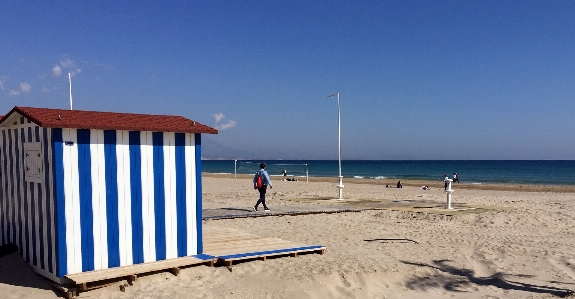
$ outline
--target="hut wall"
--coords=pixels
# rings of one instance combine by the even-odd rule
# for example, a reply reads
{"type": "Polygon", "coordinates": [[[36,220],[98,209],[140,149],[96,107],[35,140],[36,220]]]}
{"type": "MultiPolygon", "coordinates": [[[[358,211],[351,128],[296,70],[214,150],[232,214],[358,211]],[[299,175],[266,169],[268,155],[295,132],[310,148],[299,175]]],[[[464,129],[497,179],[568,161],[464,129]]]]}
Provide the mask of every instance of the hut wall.
{"type": "Polygon", "coordinates": [[[56,267],[56,252],[55,207],[51,163],[52,151],[50,146],[51,142],[51,130],[36,125],[23,117],[14,117],[14,122],[0,128],[0,245],[12,243],[17,245],[23,258],[39,272],[47,276],[54,276],[56,267]]]}
{"type": "Polygon", "coordinates": [[[57,276],[94,270],[110,268],[193,255],[201,252],[201,174],[200,135],[187,133],[145,132],[113,130],[52,129],[53,139],[54,191],[56,204],[57,250],[57,276]]]}
{"type": "Polygon", "coordinates": [[[39,273],[57,282],[67,274],[117,267],[193,255],[202,253],[201,202],[201,134],[104,130],[42,128],[22,117],[14,117],[15,122],[0,128],[0,245],[11,243],[17,244],[24,259],[39,273]]]}

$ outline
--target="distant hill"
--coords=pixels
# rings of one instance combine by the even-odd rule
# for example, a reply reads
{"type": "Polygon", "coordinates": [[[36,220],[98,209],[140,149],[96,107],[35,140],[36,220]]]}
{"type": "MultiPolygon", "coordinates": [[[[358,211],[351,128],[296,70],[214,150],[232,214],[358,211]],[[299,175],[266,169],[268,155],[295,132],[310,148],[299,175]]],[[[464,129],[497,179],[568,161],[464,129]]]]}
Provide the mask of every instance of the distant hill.
{"type": "Polygon", "coordinates": [[[209,160],[232,160],[236,159],[239,160],[243,160],[252,159],[251,154],[245,151],[239,149],[233,148],[223,145],[215,140],[213,136],[210,136],[206,134],[202,134],[202,159],[209,160]]]}

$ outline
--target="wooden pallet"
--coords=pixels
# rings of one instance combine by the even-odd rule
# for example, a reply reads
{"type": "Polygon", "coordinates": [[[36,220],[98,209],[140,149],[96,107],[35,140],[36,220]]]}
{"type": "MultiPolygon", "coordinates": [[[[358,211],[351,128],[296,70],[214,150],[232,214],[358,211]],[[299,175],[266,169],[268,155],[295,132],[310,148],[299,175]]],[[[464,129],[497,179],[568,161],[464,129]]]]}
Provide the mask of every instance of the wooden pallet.
{"type": "Polygon", "coordinates": [[[262,237],[249,233],[235,229],[225,228],[206,228],[204,231],[204,252],[209,255],[217,257],[218,262],[223,263],[227,266],[232,266],[233,261],[260,258],[264,260],[268,257],[275,256],[289,255],[296,258],[299,253],[315,253],[324,254],[326,247],[322,246],[312,246],[300,244],[276,238],[270,238],[262,237]]]}
{"type": "Polygon", "coordinates": [[[273,257],[285,255],[288,255],[292,257],[297,257],[298,253],[318,253],[322,255],[325,253],[326,247],[322,246],[306,246],[302,247],[296,247],[273,250],[253,252],[248,252],[239,254],[235,254],[223,256],[218,256],[218,262],[224,263],[226,266],[231,267],[233,262],[239,260],[262,258],[265,261],[267,257],[273,257]]]}
{"type": "MultiPolygon", "coordinates": [[[[71,282],[66,285],[62,285],[54,284],[53,286],[64,294],[66,298],[71,298],[79,295],[79,293],[107,286],[116,283],[121,280],[126,279],[129,285],[137,280],[137,276],[142,274],[159,271],[168,271],[177,276],[180,272],[180,268],[188,266],[204,264],[213,266],[217,259],[216,257],[203,254],[193,256],[183,257],[127,266],[70,274],[63,276],[71,282]]],[[[123,284],[119,286],[121,290],[127,285],[123,284]]]]}
{"type": "Polygon", "coordinates": [[[315,253],[324,254],[326,247],[322,246],[312,246],[300,244],[276,238],[262,237],[236,229],[208,227],[203,230],[203,242],[204,254],[134,265],[125,266],[66,275],[65,277],[70,283],[66,285],[55,284],[54,288],[63,293],[66,298],[71,298],[77,296],[82,292],[115,284],[123,280],[128,282],[119,284],[120,290],[124,291],[127,286],[132,284],[141,274],[159,271],[168,271],[175,275],[179,274],[180,268],[193,265],[206,264],[213,266],[217,261],[231,268],[233,261],[253,259],[261,259],[266,260],[267,257],[288,255],[294,257],[304,253],[315,253]]]}

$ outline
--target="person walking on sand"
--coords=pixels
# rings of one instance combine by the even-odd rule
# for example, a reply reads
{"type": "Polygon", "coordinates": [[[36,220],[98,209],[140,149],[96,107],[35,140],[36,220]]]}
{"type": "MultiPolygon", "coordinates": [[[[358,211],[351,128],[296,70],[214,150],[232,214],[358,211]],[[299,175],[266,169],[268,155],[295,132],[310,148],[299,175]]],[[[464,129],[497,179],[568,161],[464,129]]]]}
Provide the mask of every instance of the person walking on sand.
{"type": "Polygon", "coordinates": [[[454,173],[453,176],[453,183],[457,182],[458,184],[459,182],[459,178],[457,173],[454,173]]]}
{"type": "Polygon", "coordinates": [[[267,172],[265,170],[265,163],[263,162],[261,163],[260,164],[260,170],[256,172],[256,173],[253,180],[254,185],[254,189],[258,189],[260,196],[257,202],[253,207],[252,209],[255,213],[260,203],[262,203],[264,208],[265,212],[270,212],[270,211],[266,205],[265,200],[266,193],[268,184],[271,190],[272,186],[272,183],[267,172]],[[260,188],[258,188],[257,183],[258,178],[262,178],[261,179],[262,184],[260,188]]]}
{"type": "Polygon", "coordinates": [[[448,185],[448,181],[449,179],[447,175],[448,174],[444,174],[444,190],[447,190],[448,185]]]}

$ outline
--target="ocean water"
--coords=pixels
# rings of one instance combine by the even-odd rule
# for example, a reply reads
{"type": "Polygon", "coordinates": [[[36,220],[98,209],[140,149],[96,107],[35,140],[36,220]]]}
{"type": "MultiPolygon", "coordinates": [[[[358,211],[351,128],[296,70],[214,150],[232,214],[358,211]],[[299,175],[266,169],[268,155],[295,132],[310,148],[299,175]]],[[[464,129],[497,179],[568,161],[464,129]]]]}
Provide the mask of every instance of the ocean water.
{"type": "MultiPolygon", "coordinates": [[[[413,160],[382,161],[378,160],[342,160],[342,176],[346,178],[381,179],[398,180],[407,179],[442,180],[445,173],[450,177],[457,172],[461,183],[481,184],[485,183],[575,185],[575,160],[459,160],[413,160]]],[[[289,176],[306,177],[306,170],[310,177],[338,177],[338,160],[268,160],[266,169],[271,176],[282,176],[282,170],[286,170],[289,176]]],[[[234,169],[234,160],[202,160],[202,171],[210,173],[251,174],[258,170],[260,161],[236,161],[234,169]]]]}

